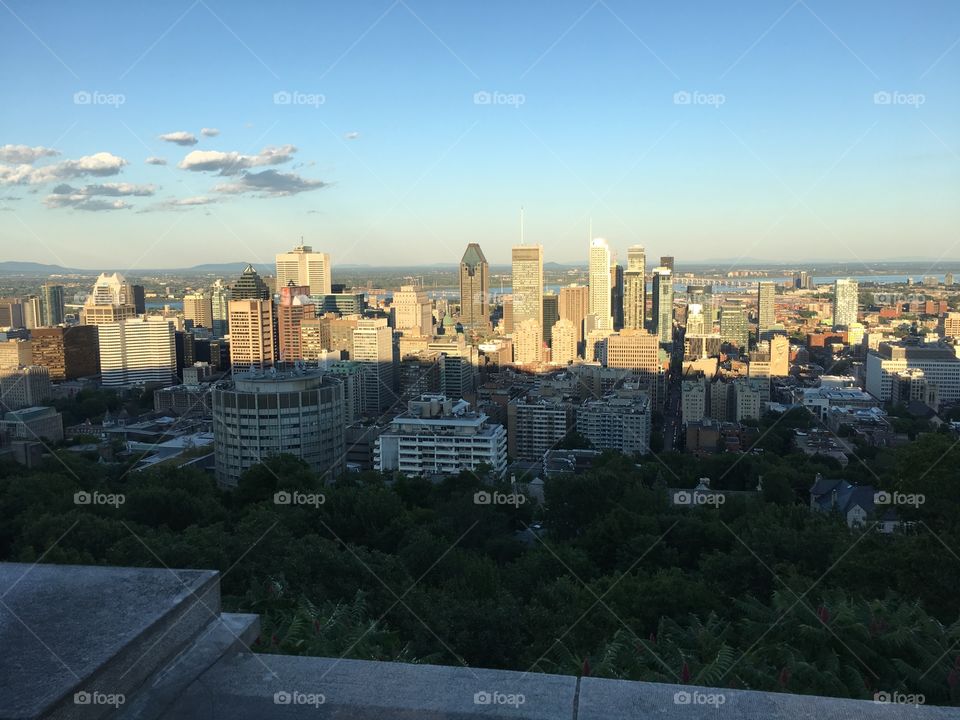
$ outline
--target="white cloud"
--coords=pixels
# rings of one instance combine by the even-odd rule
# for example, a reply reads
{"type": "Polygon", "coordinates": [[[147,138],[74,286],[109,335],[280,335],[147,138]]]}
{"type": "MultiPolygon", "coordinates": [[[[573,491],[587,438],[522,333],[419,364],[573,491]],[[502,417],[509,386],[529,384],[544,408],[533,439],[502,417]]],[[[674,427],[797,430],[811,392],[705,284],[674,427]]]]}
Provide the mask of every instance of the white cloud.
{"type": "Polygon", "coordinates": [[[171,211],[184,210],[199,206],[213,204],[219,201],[218,199],[204,196],[194,196],[196,197],[176,198],[171,198],[144,208],[138,211],[139,213],[161,211],[171,211]]]}
{"type": "Polygon", "coordinates": [[[260,197],[282,197],[327,187],[331,184],[318,180],[306,179],[295,173],[281,173],[272,169],[255,173],[251,172],[244,172],[235,182],[219,184],[213,189],[217,192],[230,194],[253,193],[260,197]]]}
{"type": "Polygon", "coordinates": [[[54,149],[41,146],[36,146],[32,147],[24,145],[17,145],[7,144],[0,147],[0,163],[27,164],[32,164],[37,160],[44,157],[52,157],[61,154],[54,149]]]}
{"type": "Polygon", "coordinates": [[[201,135],[205,137],[215,137],[220,134],[220,130],[216,128],[201,128],[201,135]]]}
{"type": "Polygon", "coordinates": [[[126,209],[130,207],[124,200],[102,200],[101,197],[111,197],[116,198],[138,196],[136,197],[152,196],[156,190],[156,185],[140,185],[128,183],[104,183],[100,184],[87,185],[81,188],[77,188],[67,184],[61,184],[54,187],[51,193],[45,197],[43,202],[47,207],[52,209],[69,207],[74,209],[98,211],[103,210],[126,209]]]}
{"type": "Polygon", "coordinates": [[[74,160],[65,160],[54,164],[37,167],[28,164],[10,165],[0,164],[0,184],[41,184],[58,180],[89,176],[108,176],[118,174],[123,167],[128,164],[127,160],[108,152],[100,152],[74,160]]]}
{"type": "Polygon", "coordinates": [[[161,140],[183,146],[191,146],[197,144],[198,140],[194,134],[184,131],[175,131],[158,136],[161,140]]]}
{"type": "Polygon", "coordinates": [[[145,160],[146,164],[164,166],[162,165],[167,165],[167,160],[159,157],[151,156],[145,160]]]}
{"type": "Polygon", "coordinates": [[[195,171],[207,171],[216,172],[222,176],[228,176],[237,175],[248,168],[281,164],[290,161],[297,148],[292,145],[284,145],[279,147],[268,146],[255,155],[246,155],[233,151],[228,152],[204,150],[195,150],[188,153],[178,165],[181,169],[195,171]]]}
{"type": "Polygon", "coordinates": [[[352,131],[344,134],[343,136],[345,140],[353,140],[359,138],[360,134],[358,131],[352,131]]]}

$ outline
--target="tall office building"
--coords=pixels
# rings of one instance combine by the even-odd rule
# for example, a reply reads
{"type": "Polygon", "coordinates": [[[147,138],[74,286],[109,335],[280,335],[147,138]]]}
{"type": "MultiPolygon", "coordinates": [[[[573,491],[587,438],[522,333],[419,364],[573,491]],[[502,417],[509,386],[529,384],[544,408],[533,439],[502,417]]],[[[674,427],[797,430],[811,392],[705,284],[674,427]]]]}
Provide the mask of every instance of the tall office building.
{"type": "Polygon", "coordinates": [[[642,329],[645,325],[646,284],[645,277],[645,248],[641,245],[632,245],[628,250],[628,260],[624,278],[623,306],[624,310],[624,327],[630,329],[642,329]]]}
{"type": "Polygon", "coordinates": [[[513,342],[514,354],[514,363],[519,364],[529,364],[541,362],[543,358],[542,350],[543,346],[543,327],[536,319],[529,318],[515,325],[513,342]]]}
{"type": "Polygon", "coordinates": [[[81,324],[88,325],[101,325],[107,323],[117,323],[138,316],[131,287],[121,273],[103,273],[99,277],[81,310],[80,319],[81,324]]]}
{"type": "Polygon", "coordinates": [[[314,252],[311,246],[301,245],[289,252],[276,254],[276,264],[277,288],[282,288],[288,285],[292,281],[295,286],[309,286],[309,294],[315,296],[331,294],[332,290],[330,256],[326,253],[314,252]]]}
{"type": "Polygon", "coordinates": [[[130,292],[135,310],[137,315],[142,315],[146,313],[145,300],[145,287],[140,284],[130,284],[130,292]]]}
{"type": "Polygon", "coordinates": [[[42,324],[45,326],[53,326],[63,324],[65,316],[64,286],[51,283],[45,283],[41,289],[41,300],[42,324]]]}
{"type": "Polygon", "coordinates": [[[393,346],[393,333],[385,318],[358,320],[352,334],[353,346],[350,358],[362,366],[362,407],[364,414],[375,417],[391,406],[396,400],[396,376],[393,346]]]}
{"type": "Polygon", "coordinates": [[[30,332],[34,364],[46,367],[51,380],[56,381],[70,380],[97,375],[100,371],[98,330],[96,326],[76,325],[78,326],[38,328],[30,332]]]}
{"type": "Polygon", "coordinates": [[[489,265],[480,246],[476,243],[469,243],[460,263],[460,300],[461,304],[460,321],[464,328],[488,328],[490,314],[489,299],[490,295],[489,278],[489,265]]]}
{"type": "Polygon", "coordinates": [[[776,324],[775,300],[776,296],[776,284],[771,281],[761,281],[758,285],[758,337],[771,328],[776,324]]]}
{"type": "Polygon", "coordinates": [[[576,334],[576,341],[579,345],[584,339],[584,323],[589,307],[589,288],[581,285],[570,285],[560,289],[559,298],[559,318],[572,321],[576,334]]]}
{"type": "Polygon", "coordinates": [[[564,366],[576,362],[578,345],[577,332],[572,321],[565,319],[561,319],[554,324],[551,330],[551,363],[564,366]]]}
{"type": "Polygon", "coordinates": [[[288,285],[280,289],[280,300],[276,309],[277,315],[278,341],[279,360],[285,362],[295,362],[305,359],[302,350],[302,324],[304,320],[312,319],[316,316],[314,303],[309,296],[309,287],[288,285]]]}
{"type": "Polygon", "coordinates": [[[624,326],[624,271],[622,266],[615,261],[612,261],[610,267],[611,299],[611,310],[613,326],[613,330],[621,330],[624,326]]]}
{"type": "Polygon", "coordinates": [[[30,329],[41,327],[43,323],[40,297],[36,295],[30,295],[22,298],[23,323],[25,328],[30,329]]]}
{"type": "Polygon", "coordinates": [[[542,299],[544,290],[543,283],[543,246],[528,246],[522,245],[512,247],[512,317],[514,330],[525,320],[532,319],[542,328],[543,320],[543,310],[542,299]]]}
{"type": "Polygon", "coordinates": [[[674,264],[675,260],[674,256],[660,256],[660,266],[667,268],[671,271],[671,274],[674,274],[675,269],[674,264]]]}
{"type": "Polygon", "coordinates": [[[555,323],[560,319],[559,310],[559,296],[555,293],[548,293],[543,296],[543,337],[544,341],[548,346],[552,346],[552,329],[555,323]]]}
{"type": "Polygon", "coordinates": [[[738,305],[736,306],[725,306],[721,307],[720,324],[720,332],[723,342],[732,344],[744,351],[748,350],[749,340],[749,326],[746,309],[738,305]]]}
{"type": "Polygon", "coordinates": [[[228,334],[228,305],[232,295],[231,289],[224,284],[222,279],[215,280],[211,289],[211,305],[212,327],[214,337],[221,338],[228,334]]]}
{"type": "Polygon", "coordinates": [[[300,459],[325,480],[333,479],[343,471],[345,411],[344,384],[332,375],[317,370],[268,373],[235,373],[230,383],[220,383],[212,390],[212,405],[216,475],[219,484],[234,488],[245,471],[272,456],[290,454],[300,459]]]}
{"type": "Polygon", "coordinates": [[[649,392],[655,403],[662,403],[665,398],[665,384],[668,361],[666,351],[660,349],[661,341],[658,336],[641,329],[625,329],[621,333],[611,335],[605,339],[606,367],[623,370],[640,377],[647,385],[649,392]]]}
{"type": "Polygon", "coordinates": [[[213,330],[213,312],[212,299],[202,290],[198,290],[197,292],[185,294],[183,299],[184,315],[184,319],[193,322],[194,327],[199,327],[213,330]]]}
{"type": "Polygon", "coordinates": [[[658,337],[660,343],[673,343],[673,295],[672,272],[668,267],[660,266],[653,269],[652,300],[652,330],[658,337]]]}
{"type": "Polygon", "coordinates": [[[97,326],[102,384],[106,387],[126,387],[142,384],[172,384],[176,375],[175,331],[171,321],[159,317],[140,317],[109,323],[104,323],[97,326]]]}
{"type": "Polygon", "coordinates": [[[275,322],[273,301],[269,299],[235,299],[230,301],[228,306],[230,338],[230,362],[232,367],[237,370],[263,369],[274,365],[276,358],[275,322]]]}
{"type": "Polygon", "coordinates": [[[858,301],[858,282],[850,278],[843,279],[839,278],[835,281],[835,291],[833,321],[833,327],[848,327],[857,320],[858,301]]]}
{"type": "Polygon", "coordinates": [[[406,285],[394,293],[391,308],[395,329],[406,336],[433,337],[433,316],[432,303],[425,290],[411,285],[406,285]]]}
{"type": "Polygon", "coordinates": [[[271,297],[271,293],[267,285],[259,274],[251,264],[248,264],[243,271],[240,278],[236,281],[230,290],[230,300],[266,300],[271,297]]]}
{"type": "Polygon", "coordinates": [[[18,298],[6,297],[8,298],[0,298],[0,329],[4,328],[17,329],[24,327],[23,308],[22,301],[18,298]]]}
{"type": "Polygon", "coordinates": [[[589,284],[589,310],[588,314],[594,316],[593,329],[602,330],[612,330],[613,324],[611,309],[611,293],[610,252],[607,240],[600,238],[592,239],[589,252],[588,280],[589,284]]]}

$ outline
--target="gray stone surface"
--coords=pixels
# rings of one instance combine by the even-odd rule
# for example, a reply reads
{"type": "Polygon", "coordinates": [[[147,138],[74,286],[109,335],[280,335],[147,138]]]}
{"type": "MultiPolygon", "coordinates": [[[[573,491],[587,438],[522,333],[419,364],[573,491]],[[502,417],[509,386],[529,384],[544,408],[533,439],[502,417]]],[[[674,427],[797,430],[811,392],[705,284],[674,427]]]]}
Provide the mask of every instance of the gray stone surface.
{"type": "Polygon", "coordinates": [[[515,720],[553,720],[573,718],[576,677],[451,667],[287,656],[245,654],[225,660],[204,674],[170,709],[163,720],[207,720],[225,718],[232,720],[291,719],[295,718],[369,720],[439,720],[475,718],[511,718],[515,720]]]}
{"type": "Polygon", "coordinates": [[[218,574],[213,571],[117,568],[113,567],[1,563],[0,574],[0,718],[67,717],[102,717],[114,708],[95,704],[76,706],[73,699],[76,692],[130,693],[150,674],[175,654],[220,612],[218,574]]]}
{"type": "Polygon", "coordinates": [[[593,678],[583,678],[579,689],[578,720],[644,720],[648,719],[675,720],[941,720],[960,718],[959,709],[908,705],[884,704],[873,702],[788,694],[758,692],[593,678]]]}

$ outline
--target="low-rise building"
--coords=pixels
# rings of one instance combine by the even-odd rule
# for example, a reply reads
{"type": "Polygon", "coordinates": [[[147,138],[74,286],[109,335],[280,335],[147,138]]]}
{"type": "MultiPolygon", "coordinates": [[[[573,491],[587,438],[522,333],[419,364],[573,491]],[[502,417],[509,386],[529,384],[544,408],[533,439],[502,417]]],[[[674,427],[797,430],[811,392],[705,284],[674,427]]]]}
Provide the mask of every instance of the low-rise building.
{"type": "Polygon", "coordinates": [[[30,407],[4,413],[0,428],[13,439],[33,441],[41,440],[51,443],[56,443],[62,441],[64,437],[62,415],[51,407],[30,407]]]}
{"type": "Polygon", "coordinates": [[[576,409],[576,428],[595,448],[613,450],[629,455],[646,454],[650,451],[651,419],[650,399],[645,393],[631,392],[621,392],[599,399],[589,400],[576,409]]]}

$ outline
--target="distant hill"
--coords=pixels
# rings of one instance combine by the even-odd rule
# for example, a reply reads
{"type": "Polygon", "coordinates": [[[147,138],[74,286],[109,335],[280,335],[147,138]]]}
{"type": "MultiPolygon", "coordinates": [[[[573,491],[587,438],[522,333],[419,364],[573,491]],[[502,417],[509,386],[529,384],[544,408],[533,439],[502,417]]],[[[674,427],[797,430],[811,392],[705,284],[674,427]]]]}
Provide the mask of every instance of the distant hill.
{"type": "Polygon", "coordinates": [[[72,273],[77,271],[57,265],[52,265],[32,262],[16,261],[4,261],[0,263],[0,274],[10,275],[15,274],[41,274],[45,275],[54,274],[65,274],[72,273]]]}

